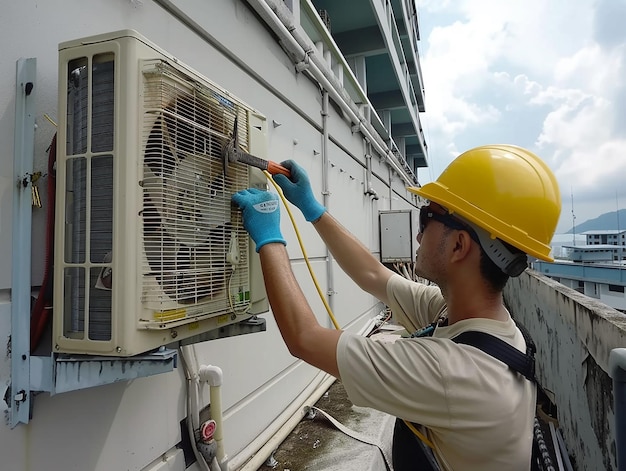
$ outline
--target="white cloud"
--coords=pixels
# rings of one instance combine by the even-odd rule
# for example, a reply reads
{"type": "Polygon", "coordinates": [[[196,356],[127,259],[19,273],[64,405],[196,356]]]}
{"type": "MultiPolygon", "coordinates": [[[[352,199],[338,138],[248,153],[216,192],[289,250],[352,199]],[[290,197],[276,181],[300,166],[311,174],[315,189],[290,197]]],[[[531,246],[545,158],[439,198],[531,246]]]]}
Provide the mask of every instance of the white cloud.
{"type": "Polygon", "coordinates": [[[602,97],[582,94],[579,90],[567,90],[551,89],[541,94],[543,99],[553,103],[554,110],[547,115],[544,121],[543,130],[538,139],[538,144],[542,147],[546,145],[552,145],[556,147],[570,149],[592,147],[611,138],[609,132],[612,113],[611,103],[602,97]]]}
{"type": "MultiPolygon", "coordinates": [[[[615,185],[619,184],[615,175],[623,175],[626,167],[626,142],[613,130],[625,127],[616,121],[621,113],[615,97],[621,87],[626,46],[618,44],[607,50],[593,40],[595,1],[580,0],[574,5],[566,0],[515,0],[504,2],[496,0],[462,0],[450,2],[424,0],[419,3],[422,34],[422,68],[425,84],[427,110],[421,119],[426,123],[432,179],[462,150],[489,142],[502,142],[502,136],[513,137],[516,143],[536,151],[554,170],[563,193],[568,195],[575,186],[578,200],[595,201],[593,205],[579,205],[584,214],[577,214],[578,223],[615,208],[615,185]],[[530,121],[518,122],[513,130],[510,121],[519,117],[530,121]],[[430,16],[438,24],[428,25],[430,16]]],[[[571,220],[564,210],[560,231],[571,228],[571,220]]]]}

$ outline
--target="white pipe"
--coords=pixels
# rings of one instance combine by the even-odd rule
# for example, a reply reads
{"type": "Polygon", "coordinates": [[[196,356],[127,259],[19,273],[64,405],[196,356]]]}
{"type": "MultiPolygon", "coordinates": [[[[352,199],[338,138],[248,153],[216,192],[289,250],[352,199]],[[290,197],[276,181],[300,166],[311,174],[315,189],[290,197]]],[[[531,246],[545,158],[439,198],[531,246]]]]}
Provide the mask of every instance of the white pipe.
{"type": "Polygon", "coordinates": [[[309,44],[309,40],[299,34],[291,18],[291,13],[284,5],[273,0],[247,0],[250,4],[280,38],[281,42],[295,58],[304,57],[309,57],[308,70],[320,84],[340,106],[354,124],[359,124],[359,129],[373,144],[376,150],[391,167],[409,184],[413,184],[412,180],[402,168],[396,163],[392,153],[369,122],[361,115],[359,110],[349,97],[344,97],[339,90],[343,91],[343,87],[337,81],[322,58],[320,59],[313,46],[309,44]]]}
{"type": "MultiPolygon", "coordinates": [[[[190,347],[181,347],[181,361],[185,375],[187,390],[187,426],[189,438],[193,452],[198,464],[203,471],[211,471],[209,465],[197,448],[193,422],[194,420],[199,422],[199,417],[197,403],[197,385],[195,381],[193,381],[189,365],[190,365],[190,361],[187,357],[190,353],[190,347]],[[192,400],[192,390],[195,391],[194,396],[195,400],[192,400]]],[[[222,470],[214,470],[218,471],[222,470]]]]}
{"type": "Polygon", "coordinates": [[[393,194],[393,188],[392,183],[393,179],[393,175],[391,167],[388,167],[388,171],[389,197],[389,209],[392,210],[393,194]]]}
{"type": "MultiPolygon", "coordinates": [[[[257,471],[267,459],[286,438],[304,416],[307,410],[315,404],[337,379],[321,370],[307,388],[301,392],[298,396],[281,414],[276,420],[240,452],[230,460],[231,469],[241,471],[257,471]],[[324,377],[318,385],[317,380],[320,376],[324,377]]],[[[364,335],[370,331],[380,318],[379,314],[367,322],[356,334],[364,335]]]]}
{"type": "MultiPolygon", "coordinates": [[[[322,170],[323,192],[323,204],[329,210],[331,209],[329,205],[330,201],[329,168],[328,142],[329,138],[328,125],[328,114],[329,98],[327,90],[322,90],[322,109],[321,113],[322,119],[322,170]]],[[[331,312],[334,312],[334,272],[331,251],[326,246],[326,264],[327,286],[327,301],[331,312]]],[[[328,327],[333,328],[332,318],[327,317],[328,327]]]]}
{"type": "Polygon", "coordinates": [[[223,438],[223,417],[222,412],[221,389],[223,378],[223,373],[220,367],[209,365],[201,365],[198,371],[198,381],[201,383],[205,382],[209,384],[210,390],[210,402],[211,418],[216,422],[216,429],[213,438],[215,439],[217,447],[216,456],[221,471],[228,471],[228,457],[225,452],[223,438]]]}
{"type": "Polygon", "coordinates": [[[365,190],[365,194],[372,196],[375,201],[379,199],[378,193],[374,190],[372,183],[371,152],[371,144],[369,140],[365,139],[364,138],[366,150],[365,154],[366,162],[366,173],[365,190]]]}
{"type": "MultiPolygon", "coordinates": [[[[300,394],[290,407],[283,412],[280,417],[286,416],[285,412],[290,413],[286,421],[277,430],[271,429],[268,437],[267,430],[261,435],[260,435],[239,454],[238,457],[242,455],[249,448],[260,442],[261,446],[250,460],[244,463],[240,461],[242,467],[232,467],[241,471],[257,471],[264,463],[267,459],[285,439],[302,419],[306,413],[309,407],[313,406],[337,379],[320,371],[320,373],[327,376],[315,389],[312,393],[307,390],[300,394]],[[300,399],[306,394],[305,400],[300,399]]],[[[235,459],[230,463],[235,465],[235,459]]]]}
{"type": "MultiPolygon", "coordinates": [[[[306,408],[314,405],[337,379],[320,370],[313,380],[269,426],[243,449],[229,461],[230,469],[241,471],[257,471],[278,446],[291,432],[306,413],[306,408]]],[[[363,335],[370,331],[380,317],[380,313],[367,322],[356,334],[363,335]]],[[[353,322],[358,322],[361,317],[353,322]]]]}
{"type": "MultiPolygon", "coordinates": [[[[278,428],[272,427],[267,429],[230,461],[231,468],[240,471],[257,471],[269,457],[287,437],[307,413],[308,408],[313,406],[337,379],[321,371],[317,374],[326,376],[321,382],[311,393],[310,388],[305,389],[277,419],[275,423],[286,417],[285,421],[278,428]],[[245,460],[254,453],[247,463],[245,460]]],[[[357,332],[358,335],[364,335],[371,330],[379,320],[377,316],[368,321],[364,327],[357,332]]]]}
{"type": "MultiPolygon", "coordinates": [[[[335,378],[320,370],[313,380],[309,384],[281,413],[276,419],[242,450],[230,460],[231,468],[239,470],[249,459],[261,459],[263,446],[276,434],[282,434],[282,430],[293,415],[298,415],[300,410],[308,405],[314,405],[317,401],[326,391],[335,380],[335,378]]],[[[261,462],[268,458],[274,450],[268,450],[261,462]]]]}
{"type": "Polygon", "coordinates": [[[198,378],[200,382],[207,382],[211,386],[218,387],[222,385],[223,377],[223,373],[220,367],[209,365],[201,365],[198,372],[198,378]]]}

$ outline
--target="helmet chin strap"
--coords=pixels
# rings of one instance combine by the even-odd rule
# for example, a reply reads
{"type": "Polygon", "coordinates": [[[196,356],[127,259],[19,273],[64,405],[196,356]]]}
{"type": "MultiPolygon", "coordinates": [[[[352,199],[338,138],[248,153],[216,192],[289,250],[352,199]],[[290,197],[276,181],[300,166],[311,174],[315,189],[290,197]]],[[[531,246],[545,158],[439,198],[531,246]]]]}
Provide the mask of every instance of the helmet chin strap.
{"type": "Polygon", "coordinates": [[[528,258],[525,253],[517,251],[512,251],[502,240],[492,237],[489,232],[478,226],[470,222],[456,214],[455,216],[471,227],[475,232],[478,237],[480,245],[492,262],[502,270],[507,276],[516,277],[522,274],[528,266],[528,258]]]}

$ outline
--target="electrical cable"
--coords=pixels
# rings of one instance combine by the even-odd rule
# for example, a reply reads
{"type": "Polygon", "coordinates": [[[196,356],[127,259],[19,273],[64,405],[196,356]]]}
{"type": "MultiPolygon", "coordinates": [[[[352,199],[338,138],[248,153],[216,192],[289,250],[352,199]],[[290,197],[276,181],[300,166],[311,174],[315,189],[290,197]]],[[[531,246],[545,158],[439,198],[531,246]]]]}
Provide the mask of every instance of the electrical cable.
{"type": "MultiPolygon", "coordinates": [[[[204,471],[211,471],[210,467],[198,449],[196,443],[196,437],[192,420],[193,420],[192,414],[197,414],[196,408],[193,407],[192,402],[191,390],[195,387],[190,368],[189,361],[185,356],[184,347],[181,347],[181,361],[186,380],[187,392],[186,404],[188,416],[187,419],[187,431],[189,435],[191,448],[198,464],[204,471]]],[[[196,389],[196,395],[197,393],[197,387],[196,389]]]]}
{"type": "Polygon", "coordinates": [[[263,172],[267,178],[275,188],[285,207],[295,231],[304,259],[314,284],[319,295],[336,330],[341,330],[341,329],[330,307],[322,292],[317,279],[310,264],[302,239],[296,223],[287,201],[280,187],[276,183],[269,172],[263,170],[263,172]]]}
{"type": "MultiPolygon", "coordinates": [[[[48,183],[46,223],[45,232],[45,252],[44,275],[37,299],[33,308],[31,316],[30,343],[31,355],[35,351],[41,340],[42,335],[46,328],[52,308],[52,280],[50,276],[54,257],[54,237],[55,215],[56,177],[55,169],[56,161],[56,145],[57,135],[55,132],[48,150],[48,162],[47,171],[48,183]]],[[[56,125],[47,115],[44,115],[50,122],[56,125]]]]}
{"type": "Polygon", "coordinates": [[[238,316],[247,314],[251,308],[251,302],[243,309],[239,311],[236,311],[233,301],[234,295],[231,294],[231,285],[232,279],[236,270],[234,265],[228,276],[227,287],[227,296],[230,308],[232,313],[238,316]]]}

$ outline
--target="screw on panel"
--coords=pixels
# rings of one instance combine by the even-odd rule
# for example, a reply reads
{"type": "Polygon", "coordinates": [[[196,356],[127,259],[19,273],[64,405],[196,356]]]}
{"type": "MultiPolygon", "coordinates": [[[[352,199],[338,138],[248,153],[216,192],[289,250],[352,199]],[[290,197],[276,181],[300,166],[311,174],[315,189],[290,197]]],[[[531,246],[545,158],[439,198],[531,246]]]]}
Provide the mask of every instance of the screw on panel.
{"type": "Polygon", "coordinates": [[[171,336],[173,339],[177,338],[178,334],[176,330],[172,330],[171,332],[171,336]]]}
{"type": "Polygon", "coordinates": [[[14,397],[14,401],[17,403],[24,402],[26,399],[26,394],[25,390],[20,390],[14,397]]]}

